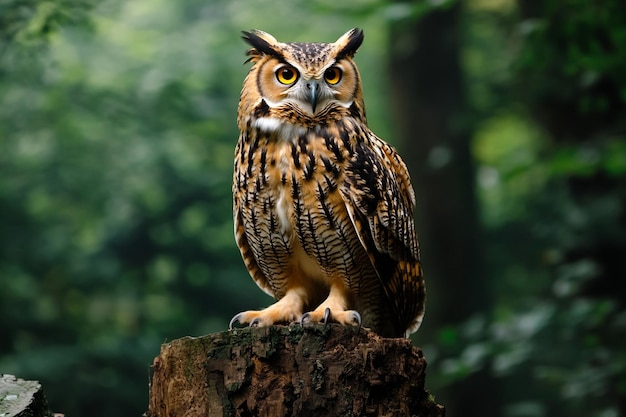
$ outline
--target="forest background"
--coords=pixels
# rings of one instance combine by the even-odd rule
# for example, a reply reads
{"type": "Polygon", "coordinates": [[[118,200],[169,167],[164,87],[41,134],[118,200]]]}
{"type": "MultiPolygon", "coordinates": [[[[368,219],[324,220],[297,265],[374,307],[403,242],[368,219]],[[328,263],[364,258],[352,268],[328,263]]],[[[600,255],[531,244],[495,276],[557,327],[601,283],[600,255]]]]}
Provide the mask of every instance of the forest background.
{"type": "Polygon", "coordinates": [[[424,326],[411,339],[425,351],[428,363],[427,387],[454,417],[626,416],[626,181],[626,8],[617,0],[433,0],[429,1],[233,0],[104,0],[0,0],[0,372],[42,381],[52,409],[73,416],[138,416],[146,410],[150,364],[164,341],[225,330],[232,314],[271,303],[249,278],[234,242],[231,209],[232,160],[237,133],[235,118],[240,87],[247,70],[240,30],[262,29],[285,41],[333,41],[353,26],[365,29],[365,41],[356,58],[363,80],[369,124],[376,133],[398,148],[409,166],[417,194],[416,216],[428,289],[428,303],[424,326]]]}

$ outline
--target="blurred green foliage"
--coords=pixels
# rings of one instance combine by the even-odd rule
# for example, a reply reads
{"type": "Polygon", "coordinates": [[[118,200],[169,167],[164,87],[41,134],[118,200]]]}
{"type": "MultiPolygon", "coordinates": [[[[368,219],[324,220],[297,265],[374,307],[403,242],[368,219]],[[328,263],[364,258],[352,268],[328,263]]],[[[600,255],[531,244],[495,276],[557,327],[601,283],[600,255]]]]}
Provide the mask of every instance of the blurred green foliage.
{"type": "MultiPolygon", "coordinates": [[[[242,263],[232,235],[231,194],[232,156],[237,135],[235,120],[239,90],[247,69],[239,31],[258,27],[283,39],[332,41],[350,27],[364,27],[367,39],[357,58],[362,73],[370,123],[378,134],[394,143],[386,91],[393,69],[387,67],[387,27],[396,19],[415,19],[415,24],[434,7],[444,7],[451,2],[384,3],[378,0],[364,0],[341,4],[326,0],[275,3],[261,0],[109,1],[64,0],[60,2],[23,0],[0,2],[0,372],[41,380],[53,409],[71,415],[138,415],[146,409],[150,363],[165,340],[224,330],[233,313],[271,302],[251,281],[242,263]]],[[[495,309],[477,312],[465,322],[441,325],[435,340],[423,341],[429,361],[429,388],[434,392],[486,368],[502,388],[503,417],[558,415],[611,417],[626,414],[626,296],[619,281],[625,278],[626,228],[626,10],[620,2],[475,0],[464,3],[462,52],[469,102],[467,117],[477,127],[473,139],[487,263],[495,297],[495,309]]]]}
{"type": "Polygon", "coordinates": [[[626,276],[626,108],[626,51],[623,47],[626,30],[626,11],[618,1],[593,2],[574,0],[563,2],[522,0],[515,4],[508,2],[469,1],[465,18],[467,41],[464,52],[472,109],[478,126],[472,143],[476,164],[486,248],[486,259],[496,301],[494,310],[478,313],[459,326],[446,326],[431,349],[436,362],[433,380],[442,386],[461,382],[470,374],[486,368],[499,385],[503,416],[626,416],[626,292],[621,282],[626,276]]]}

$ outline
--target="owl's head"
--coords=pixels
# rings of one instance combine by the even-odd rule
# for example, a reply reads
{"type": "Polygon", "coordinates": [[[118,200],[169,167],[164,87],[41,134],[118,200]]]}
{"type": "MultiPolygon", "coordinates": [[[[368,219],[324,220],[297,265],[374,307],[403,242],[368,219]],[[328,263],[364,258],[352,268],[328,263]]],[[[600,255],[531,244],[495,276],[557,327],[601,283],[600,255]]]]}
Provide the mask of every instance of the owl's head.
{"type": "Polygon", "coordinates": [[[296,112],[304,118],[320,117],[339,108],[351,110],[351,114],[364,120],[365,116],[361,88],[360,76],[353,58],[363,40],[363,31],[355,28],[344,34],[335,43],[283,43],[278,41],[270,34],[256,30],[244,33],[243,39],[253,47],[247,53],[254,64],[244,84],[239,111],[254,110],[243,101],[252,106],[257,105],[261,102],[270,109],[281,109],[287,112],[296,112]]]}

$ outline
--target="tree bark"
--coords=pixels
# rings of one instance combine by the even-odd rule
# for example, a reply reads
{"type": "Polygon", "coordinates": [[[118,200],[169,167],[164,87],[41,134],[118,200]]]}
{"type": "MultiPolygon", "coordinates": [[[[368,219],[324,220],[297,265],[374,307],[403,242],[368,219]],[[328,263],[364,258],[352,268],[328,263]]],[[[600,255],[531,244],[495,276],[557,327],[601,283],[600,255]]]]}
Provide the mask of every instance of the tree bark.
{"type": "Polygon", "coordinates": [[[41,386],[38,381],[27,381],[16,377],[12,375],[5,374],[0,376],[0,416],[21,417],[52,417],[53,415],[48,408],[48,405],[41,386]]]}
{"type": "Polygon", "coordinates": [[[409,339],[386,339],[364,329],[357,333],[356,329],[332,324],[301,327],[297,325],[238,329],[196,338],[187,337],[162,345],[160,355],[154,359],[148,417],[203,416],[414,416],[442,417],[445,411],[424,388],[426,363],[421,350],[412,346],[409,339]]]}

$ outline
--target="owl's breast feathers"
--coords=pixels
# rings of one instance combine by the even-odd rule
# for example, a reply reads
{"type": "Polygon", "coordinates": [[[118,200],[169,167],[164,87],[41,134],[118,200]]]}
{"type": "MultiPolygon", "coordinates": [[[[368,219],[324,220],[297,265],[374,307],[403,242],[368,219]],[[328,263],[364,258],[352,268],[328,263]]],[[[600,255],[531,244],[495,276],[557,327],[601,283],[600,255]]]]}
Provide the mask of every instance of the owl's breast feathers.
{"type": "MultiPolygon", "coordinates": [[[[394,149],[374,135],[361,120],[364,112],[356,107],[330,107],[313,116],[288,105],[271,109],[262,99],[246,117],[239,120],[241,132],[236,151],[233,189],[236,238],[249,271],[259,286],[279,300],[291,286],[305,280],[329,281],[340,278],[353,293],[355,306],[363,316],[364,324],[383,334],[396,335],[414,331],[421,322],[425,297],[417,238],[412,217],[414,195],[406,166],[394,149]]],[[[324,294],[312,296],[311,303],[317,302],[324,294]]]]}

